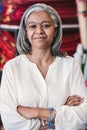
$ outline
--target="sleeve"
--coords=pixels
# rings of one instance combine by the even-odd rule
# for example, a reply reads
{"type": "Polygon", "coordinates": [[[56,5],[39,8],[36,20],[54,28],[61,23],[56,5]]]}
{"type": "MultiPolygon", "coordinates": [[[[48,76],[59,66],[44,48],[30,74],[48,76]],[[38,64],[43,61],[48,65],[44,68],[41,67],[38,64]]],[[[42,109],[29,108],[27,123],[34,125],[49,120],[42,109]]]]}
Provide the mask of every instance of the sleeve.
{"type": "Polygon", "coordinates": [[[0,93],[0,111],[1,117],[3,124],[5,130],[37,130],[35,129],[39,130],[40,123],[39,120],[36,119],[35,121],[35,119],[29,120],[26,119],[19,114],[18,113],[16,109],[18,105],[17,100],[17,96],[13,86],[13,73],[11,67],[12,66],[5,65],[3,71],[1,84],[0,93]]]}
{"type": "Polygon", "coordinates": [[[84,97],[84,102],[79,106],[68,106],[64,105],[59,107],[53,107],[55,108],[57,112],[55,120],[55,130],[76,130],[85,123],[87,123],[87,89],[85,85],[82,73],[80,67],[78,63],[74,62],[71,73],[69,79],[69,85],[70,95],[78,95],[82,97],[84,97]]]}

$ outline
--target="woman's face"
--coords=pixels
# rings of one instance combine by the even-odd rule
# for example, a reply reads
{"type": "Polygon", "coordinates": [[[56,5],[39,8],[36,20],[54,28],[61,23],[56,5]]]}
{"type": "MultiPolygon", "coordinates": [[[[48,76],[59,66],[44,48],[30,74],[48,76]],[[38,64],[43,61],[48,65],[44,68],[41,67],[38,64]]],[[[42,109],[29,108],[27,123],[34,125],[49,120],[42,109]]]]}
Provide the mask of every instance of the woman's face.
{"type": "Polygon", "coordinates": [[[49,48],[51,45],[55,36],[56,31],[54,30],[56,30],[55,27],[54,22],[46,12],[42,11],[36,11],[38,12],[34,12],[28,17],[27,21],[26,26],[27,37],[32,47],[32,49],[35,48],[42,49],[49,48]]]}

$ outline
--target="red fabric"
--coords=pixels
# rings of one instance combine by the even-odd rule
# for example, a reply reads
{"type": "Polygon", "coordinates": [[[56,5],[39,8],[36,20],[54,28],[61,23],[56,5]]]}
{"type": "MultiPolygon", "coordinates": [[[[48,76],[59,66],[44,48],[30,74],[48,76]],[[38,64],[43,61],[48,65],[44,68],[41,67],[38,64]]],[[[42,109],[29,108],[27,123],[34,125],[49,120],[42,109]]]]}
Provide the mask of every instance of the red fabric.
{"type": "Polygon", "coordinates": [[[76,12],[76,8],[75,1],[71,0],[65,0],[67,1],[63,0],[24,0],[26,1],[22,0],[3,0],[3,10],[2,14],[3,20],[2,22],[8,24],[6,23],[11,24],[19,24],[20,22],[20,20],[23,14],[26,9],[27,8],[33,4],[37,3],[40,2],[38,3],[43,3],[43,2],[50,5],[56,9],[60,15],[64,24],[65,23],[69,22],[69,24],[71,19],[71,23],[77,23],[76,12]]]}
{"type": "Polygon", "coordinates": [[[74,52],[75,53],[77,45],[80,41],[79,30],[77,29],[64,29],[63,32],[63,40],[62,41],[61,50],[66,52],[70,55],[73,56],[74,52]]]}
{"type": "Polygon", "coordinates": [[[14,57],[15,55],[15,47],[14,38],[10,33],[6,31],[2,31],[2,35],[0,37],[0,69],[2,69],[4,64],[10,59],[14,57]]]}

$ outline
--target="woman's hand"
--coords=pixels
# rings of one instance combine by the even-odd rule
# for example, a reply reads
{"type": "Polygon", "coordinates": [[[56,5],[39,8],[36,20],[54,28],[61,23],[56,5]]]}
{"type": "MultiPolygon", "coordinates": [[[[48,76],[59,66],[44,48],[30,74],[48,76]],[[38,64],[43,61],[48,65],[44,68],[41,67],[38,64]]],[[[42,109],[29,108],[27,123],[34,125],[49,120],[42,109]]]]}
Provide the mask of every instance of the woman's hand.
{"type": "MultiPolygon", "coordinates": [[[[20,106],[18,106],[17,109],[18,113],[24,117],[28,119],[37,118],[44,120],[48,120],[49,114],[49,113],[48,109],[44,108],[35,108],[20,106]]],[[[78,106],[85,101],[84,100],[82,97],[75,95],[71,96],[70,95],[67,99],[66,103],[63,105],[74,106],[78,106]]]]}
{"type": "Polygon", "coordinates": [[[45,124],[43,120],[40,120],[40,126],[39,130],[47,130],[48,126],[45,124]]]}
{"type": "Polygon", "coordinates": [[[40,119],[40,126],[39,130],[47,130],[48,126],[46,125],[44,119],[45,121],[48,117],[47,116],[49,114],[48,109],[42,108],[35,108],[20,106],[18,106],[17,109],[18,113],[27,119],[37,118],[40,119]],[[46,116],[45,115],[46,112],[46,116]],[[42,117],[42,121],[41,119],[42,117]],[[39,116],[40,116],[40,117],[39,118],[39,116]]]}
{"type": "Polygon", "coordinates": [[[37,118],[43,120],[48,120],[49,116],[49,114],[50,114],[48,109],[46,108],[40,108],[28,107],[22,106],[18,106],[17,108],[17,112],[24,117],[28,119],[37,118]]]}
{"type": "Polygon", "coordinates": [[[44,125],[40,125],[40,126],[39,130],[47,130],[48,126],[46,125],[42,126],[44,125]]]}
{"type": "Polygon", "coordinates": [[[82,103],[84,102],[84,98],[81,97],[76,95],[72,95],[74,96],[69,96],[65,104],[65,105],[72,106],[78,106],[82,103]]]}
{"type": "Polygon", "coordinates": [[[18,113],[24,117],[28,119],[37,118],[38,116],[38,108],[34,108],[21,106],[18,106],[17,109],[18,113]]]}

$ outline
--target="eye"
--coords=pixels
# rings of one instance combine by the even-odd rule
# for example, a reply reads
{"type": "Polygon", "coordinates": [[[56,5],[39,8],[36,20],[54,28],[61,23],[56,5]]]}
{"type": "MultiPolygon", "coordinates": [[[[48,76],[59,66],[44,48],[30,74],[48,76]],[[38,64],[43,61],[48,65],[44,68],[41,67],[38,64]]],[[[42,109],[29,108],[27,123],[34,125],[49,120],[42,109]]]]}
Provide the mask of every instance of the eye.
{"type": "Polygon", "coordinates": [[[48,24],[43,24],[42,27],[44,28],[48,28],[52,25],[48,24]]]}
{"type": "Polygon", "coordinates": [[[34,23],[33,25],[29,25],[29,27],[27,28],[34,29],[37,27],[34,23]]]}

